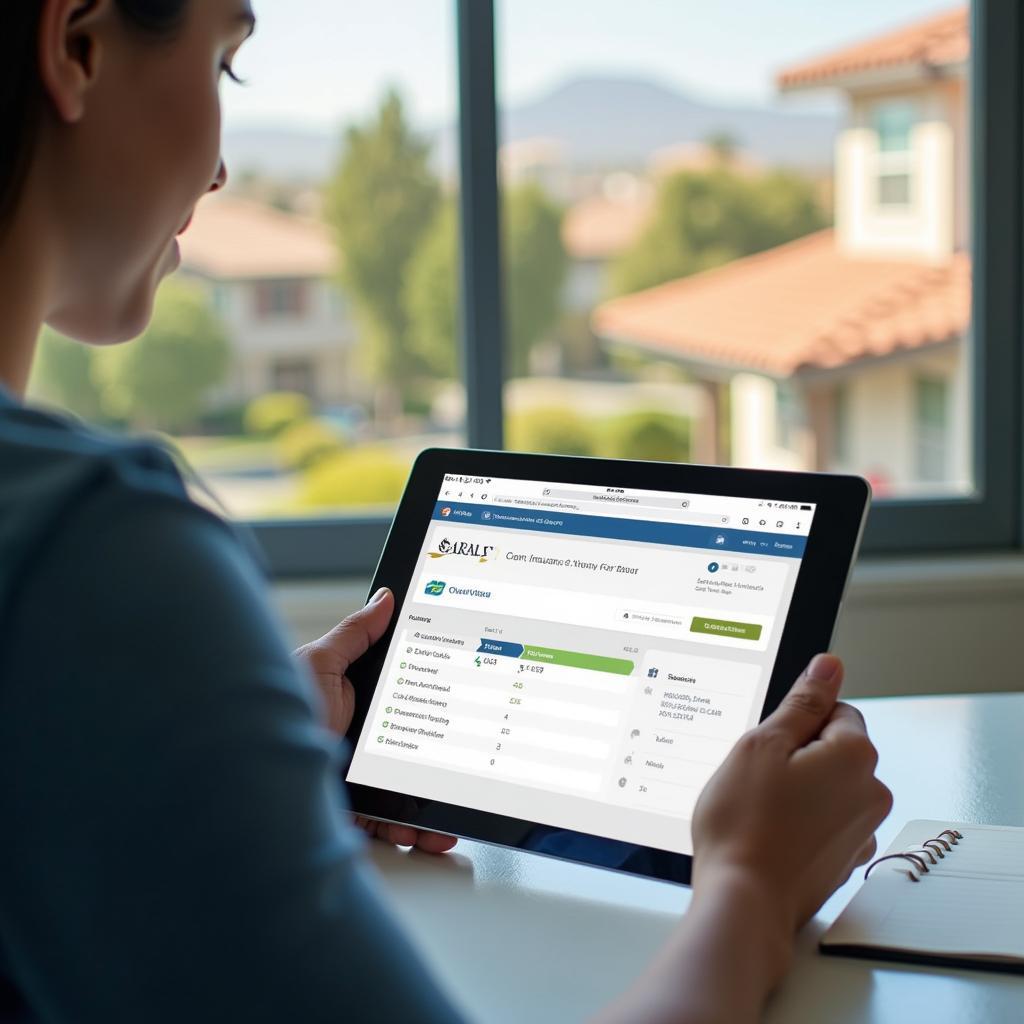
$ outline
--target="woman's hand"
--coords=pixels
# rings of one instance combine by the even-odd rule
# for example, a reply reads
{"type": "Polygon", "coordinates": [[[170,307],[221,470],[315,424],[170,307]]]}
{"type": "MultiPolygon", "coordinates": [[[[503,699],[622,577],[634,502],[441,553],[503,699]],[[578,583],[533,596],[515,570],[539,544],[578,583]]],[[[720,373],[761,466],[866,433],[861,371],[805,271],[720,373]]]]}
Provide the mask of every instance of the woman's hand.
{"type": "Polygon", "coordinates": [[[758,894],[757,904],[774,919],[787,959],[794,935],[856,867],[868,861],[876,849],[874,832],[891,810],[892,794],[874,775],[878,754],[868,737],[860,712],[837,701],[844,666],[832,655],[817,655],[772,716],[744,736],[708,784],[696,806],[693,824],[695,894],[720,882],[743,886],[758,894]]]}
{"type": "Polygon", "coordinates": [[[796,931],[855,868],[875,853],[874,831],[891,809],[891,792],[873,775],[878,757],[857,711],[836,701],[843,674],[838,658],[819,654],[771,717],[743,736],[701,794],[694,813],[694,894],[684,919],[653,965],[628,993],[599,1017],[603,1024],[749,1024],[760,1019],[766,997],[779,982],[791,959],[796,931]]]}
{"type": "MultiPolygon", "coordinates": [[[[395,609],[394,595],[386,588],[381,588],[364,608],[347,617],[323,637],[298,649],[294,656],[307,664],[324,698],[329,729],[344,737],[352,721],[355,701],[354,689],[346,674],[352,663],[364,654],[385,632],[395,609]]],[[[356,816],[356,824],[371,836],[399,846],[414,846],[427,852],[442,853],[452,848],[457,840],[453,837],[418,830],[407,826],[379,822],[356,816]]]]}
{"type": "Polygon", "coordinates": [[[746,734],[710,781],[697,804],[693,820],[695,889],[725,872],[739,872],[774,896],[782,926],[791,934],[805,922],[858,865],[868,860],[875,852],[874,831],[891,810],[892,794],[873,774],[878,758],[858,710],[836,701],[843,674],[842,662],[830,655],[818,655],[769,719],[746,734]]]}

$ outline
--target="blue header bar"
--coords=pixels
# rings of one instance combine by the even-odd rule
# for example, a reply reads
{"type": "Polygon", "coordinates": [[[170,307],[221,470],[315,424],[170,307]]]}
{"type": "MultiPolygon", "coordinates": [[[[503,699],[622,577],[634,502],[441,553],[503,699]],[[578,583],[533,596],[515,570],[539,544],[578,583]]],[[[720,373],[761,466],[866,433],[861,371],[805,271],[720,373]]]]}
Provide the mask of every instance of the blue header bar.
{"type": "Polygon", "coordinates": [[[438,501],[431,519],[454,524],[467,524],[528,531],[630,541],[727,552],[801,558],[805,551],[806,537],[707,527],[696,525],[523,509],[500,506],[438,501]]]}

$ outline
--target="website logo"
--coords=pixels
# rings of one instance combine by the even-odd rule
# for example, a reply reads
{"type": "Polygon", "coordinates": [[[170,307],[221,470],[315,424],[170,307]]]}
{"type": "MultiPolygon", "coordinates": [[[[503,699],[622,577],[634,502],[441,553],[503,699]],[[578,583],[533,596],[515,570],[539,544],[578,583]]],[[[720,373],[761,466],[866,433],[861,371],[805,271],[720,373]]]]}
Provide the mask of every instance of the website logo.
{"type": "Polygon", "coordinates": [[[446,506],[441,509],[441,516],[448,519],[451,515],[452,509],[446,506]]]}
{"type": "Polygon", "coordinates": [[[443,581],[434,580],[429,583],[428,584],[425,589],[425,595],[438,597],[443,594],[447,584],[443,581]]]}
{"type": "Polygon", "coordinates": [[[445,536],[439,541],[436,551],[429,552],[429,557],[435,559],[450,556],[474,559],[482,563],[486,562],[494,556],[497,550],[495,545],[463,540],[452,540],[445,536]]]}

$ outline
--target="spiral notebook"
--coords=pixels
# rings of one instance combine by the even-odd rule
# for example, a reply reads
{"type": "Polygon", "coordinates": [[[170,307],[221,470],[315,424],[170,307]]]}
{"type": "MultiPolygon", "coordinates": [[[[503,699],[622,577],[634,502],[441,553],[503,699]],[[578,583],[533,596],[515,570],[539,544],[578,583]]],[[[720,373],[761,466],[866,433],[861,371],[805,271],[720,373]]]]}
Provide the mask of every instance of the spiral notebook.
{"type": "Polygon", "coordinates": [[[869,866],[867,879],[840,916],[820,940],[820,950],[827,954],[1024,973],[1024,828],[975,825],[925,820],[910,821],[885,853],[869,866]]]}

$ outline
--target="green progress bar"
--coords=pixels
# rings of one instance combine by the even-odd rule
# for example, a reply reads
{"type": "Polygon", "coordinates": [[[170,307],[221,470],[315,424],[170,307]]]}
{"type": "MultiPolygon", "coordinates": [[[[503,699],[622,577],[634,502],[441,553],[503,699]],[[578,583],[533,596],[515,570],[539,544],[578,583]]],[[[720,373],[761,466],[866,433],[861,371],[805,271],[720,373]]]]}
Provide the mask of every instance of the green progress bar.
{"type": "Polygon", "coordinates": [[[521,658],[526,660],[621,675],[631,675],[634,670],[634,662],[627,660],[529,645],[525,645],[521,658]]]}

